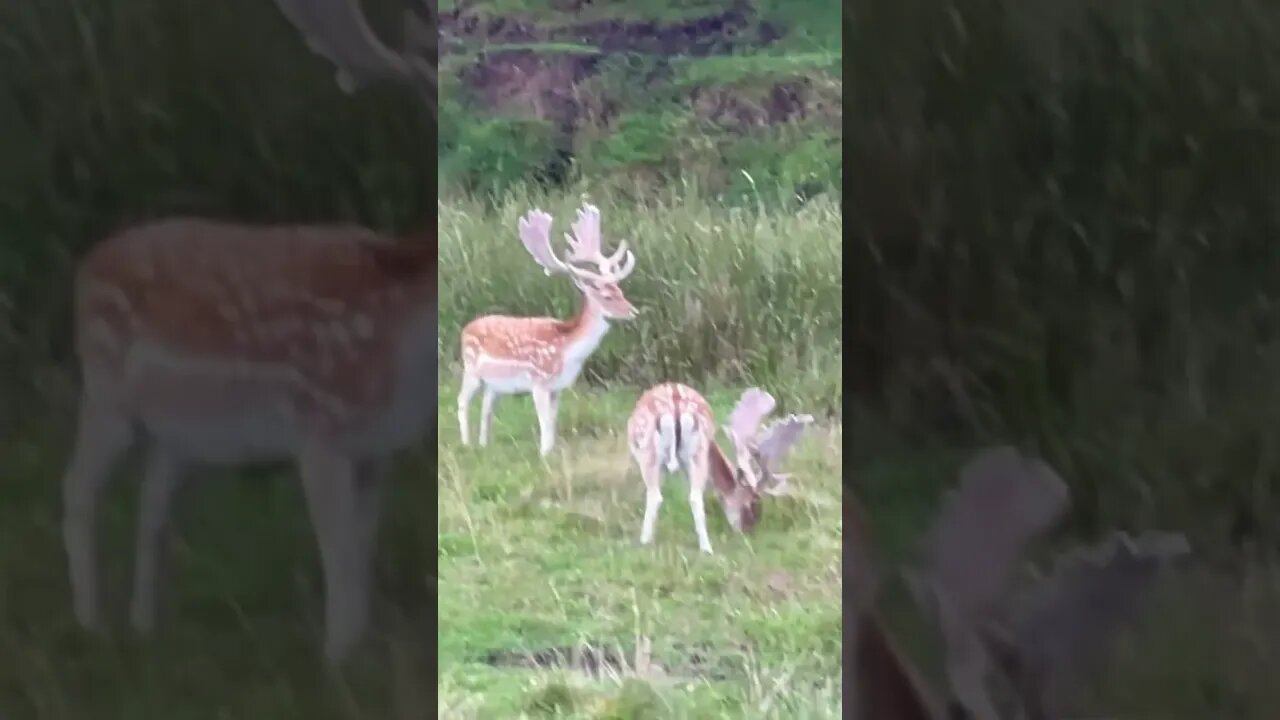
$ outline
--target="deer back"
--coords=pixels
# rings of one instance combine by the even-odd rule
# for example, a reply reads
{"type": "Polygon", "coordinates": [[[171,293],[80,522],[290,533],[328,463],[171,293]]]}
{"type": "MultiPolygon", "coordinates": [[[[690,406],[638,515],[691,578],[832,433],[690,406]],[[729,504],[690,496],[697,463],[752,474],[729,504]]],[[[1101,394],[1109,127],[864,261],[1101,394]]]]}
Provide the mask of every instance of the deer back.
{"type": "Polygon", "coordinates": [[[371,451],[402,444],[425,423],[419,416],[434,412],[435,312],[436,281],[434,243],[402,246],[370,230],[354,226],[255,226],[191,218],[175,218],[141,225],[111,236],[93,249],[80,265],[76,288],[76,343],[84,372],[85,392],[145,421],[153,431],[198,448],[200,435],[232,455],[249,452],[249,445],[276,452],[288,451],[305,437],[320,438],[371,451]]]}

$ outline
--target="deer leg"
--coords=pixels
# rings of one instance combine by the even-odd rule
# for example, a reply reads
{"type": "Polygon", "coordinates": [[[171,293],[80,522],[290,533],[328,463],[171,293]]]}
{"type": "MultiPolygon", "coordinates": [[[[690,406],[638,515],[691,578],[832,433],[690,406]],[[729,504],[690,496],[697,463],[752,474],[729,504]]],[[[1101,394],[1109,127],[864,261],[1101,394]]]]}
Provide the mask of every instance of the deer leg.
{"type": "Polygon", "coordinates": [[[706,530],[706,516],[704,502],[705,488],[709,471],[707,453],[698,453],[697,457],[693,459],[688,473],[689,483],[689,503],[698,540],[700,551],[709,554],[714,553],[706,530]]]}
{"type": "Polygon", "coordinates": [[[486,386],[482,398],[482,406],[479,431],[479,446],[488,446],[492,416],[497,394],[492,388],[486,386]]]}
{"type": "Polygon", "coordinates": [[[166,569],[173,499],[181,481],[181,469],[178,459],[170,453],[155,447],[148,457],[142,488],[139,509],[135,556],[134,584],[130,615],[131,624],[139,632],[146,633],[152,631],[156,622],[158,586],[166,569]]]}
{"type": "Polygon", "coordinates": [[[663,500],[661,492],[661,469],[656,457],[645,457],[637,454],[636,459],[640,469],[646,490],[646,502],[640,540],[640,544],[648,544],[652,542],[654,534],[657,515],[663,500]]]}
{"type": "Polygon", "coordinates": [[[331,665],[337,665],[352,649],[365,629],[368,617],[369,559],[365,552],[371,548],[377,513],[371,511],[373,496],[364,494],[370,487],[364,485],[355,465],[350,458],[317,445],[300,455],[299,464],[308,509],[317,539],[325,583],[324,620],[324,656],[331,665]]]}
{"type": "Polygon", "coordinates": [[[77,435],[71,459],[62,479],[63,507],[62,529],[75,617],[81,626],[92,629],[99,626],[97,520],[102,492],[116,463],[132,444],[134,434],[129,420],[118,413],[85,400],[80,407],[77,435]]]}
{"type": "Polygon", "coordinates": [[[555,435],[555,412],[556,408],[552,392],[544,387],[534,386],[531,392],[539,422],[540,436],[539,453],[544,457],[548,455],[554,445],[555,435]]]}
{"type": "Polygon", "coordinates": [[[463,378],[457,401],[457,412],[462,445],[466,446],[470,444],[468,422],[468,407],[475,393],[480,387],[481,383],[480,379],[470,372],[465,372],[463,378]]]}
{"type": "Polygon", "coordinates": [[[362,553],[371,560],[376,547],[377,533],[381,518],[388,481],[387,481],[389,462],[382,460],[370,460],[361,463],[357,468],[356,487],[356,517],[362,553]]]}

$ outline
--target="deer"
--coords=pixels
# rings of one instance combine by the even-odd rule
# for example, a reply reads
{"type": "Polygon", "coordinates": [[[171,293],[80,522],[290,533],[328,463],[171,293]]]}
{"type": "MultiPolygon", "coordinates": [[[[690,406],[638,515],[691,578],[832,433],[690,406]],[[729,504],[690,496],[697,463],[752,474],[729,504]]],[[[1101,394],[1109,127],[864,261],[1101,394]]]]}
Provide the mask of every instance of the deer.
{"type": "Polygon", "coordinates": [[[600,212],[593,204],[583,204],[571,226],[573,235],[565,234],[570,253],[561,260],[551,247],[552,216],[535,207],[518,221],[518,234],[523,246],[548,277],[557,274],[567,276],[581,295],[580,309],[573,318],[565,320],[549,317],[516,317],[505,315],[486,315],[470,321],[461,331],[462,380],[457,400],[457,411],[462,445],[471,445],[467,411],[477,391],[483,388],[478,439],[479,446],[487,446],[495,404],[499,395],[531,394],[539,426],[539,456],[546,457],[554,447],[560,394],[575,382],[587,360],[603,340],[613,321],[634,319],[638,311],[621,290],[620,284],[635,269],[635,258],[624,239],[610,256],[601,252],[600,212]]]}
{"type": "MultiPolygon", "coordinates": [[[[78,262],[74,283],[74,343],[81,383],[75,440],[62,480],[62,531],[75,619],[84,629],[101,630],[97,533],[101,496],[117,464],[134,445],[147,445],[136,533],[130,623],[142,635],[154,630],[174,498],[190,471],[201,465],[233,466],[262,461],[292,461],[297,467],[320,555],[324,584],[324,658],[335,667],[361,639],[369,620],[371,572],[387,468],[396,452],[435,432],[437,337],[435,228],[423,238],[392,238],[357,225],[255,224],[180,215],[138,223],[102,239],[78,262]]],[[[435,3],[425,1],[426,21],[407,11],[404,49],[391,49],[372,32],[356,0],[275,1],[312,50],[336,66],[337,86],[349,94],[378,81],[405,84],[435,111],[435,3]]]]}
{"type": "Polygon", "coordinates": [[[731,462],[716,440],[716,422],[709,404],[701,394],[686,384],[671,382],[653,386],[640,395],[626,426],[630,454],[640,471],[647,495],[639,542],[645,546],[653,542],[657,514],[662,503],[661,482],[665,473],[684,472],[688,481],[689,501],[700,552],[714,554],[706,527],[704,496],[708,480],[719,498],[728,522],[737,533],[752,533],[761,518],[761,495],[781,496],[787,494],[790,475],[779,471],[780,462],[788,455],[806,427],[814,423],[811,415],[789,415],[761,430],[761,423],[774,409],[777,401],[766,391],[753,387],[743,392],[724,429],[734,448],[734,458],[731,462]]]}
{"type": "Polygon", "coordinates": [[[1048,464],[1009,445],[981,449],[961,467],[958,485],[945,497],[931,528],[922,536],[917,560],[899,573],[911,597],[935,629],[943,650],[943,688],[934,687],[898,643],[877,610],[885,577],[876,565],[868,512],[848,488],[844,500],[843,602],[845,607],[843,664],[854,699],[852,717],[862,720],[942,720],[946,718],[1058,720],[1066,717],[1070,693],[1095,666],[1117,628],[1140,615],[1140,601],[1161,568],[1190,552],[1186,539],[1179,533],[1148,531],[1136,537],[1115,530],[1102,540],[1059,551],[1053,570],[1045,574],[1019,573],[1030,545],[1050,531],[1069,509],[1069,488],[1048,464]]]}

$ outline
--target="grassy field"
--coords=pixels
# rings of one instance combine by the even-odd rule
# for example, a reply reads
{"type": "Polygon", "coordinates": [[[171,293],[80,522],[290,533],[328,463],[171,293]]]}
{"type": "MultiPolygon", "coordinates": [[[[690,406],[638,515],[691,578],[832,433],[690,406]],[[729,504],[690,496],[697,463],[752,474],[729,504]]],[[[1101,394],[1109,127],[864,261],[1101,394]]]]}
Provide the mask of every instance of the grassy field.
{"type": "MultiPolygon", "coordinates": [[[[552,212],[563,228],[582,196],[533,197],[514,193],[490,208],[469,200],[440,201],[442,395],[439,470],[440,717],[511,717],[562,706],[566,716],[590,718],[699,717],[840,717],[840,419],[840,212],[834,202],[818,201],[788,216],[726,209],[674,188],[667,198],[592,197],[602,212],[606,246],[624,235],[638,256],[637,270],[623,288],[643,312],[635,322],[616,324],[561,405],[558,445],[545,463],[537,455],[536,422],[528,396],[499,400],[490,447],[461,447],[454,408],[457,386],[457,331],[470,317],[489,312],[569,316],[578,299],[566,281],[546,277],[525,255],[515,236],[516,217],[535,205],[552,212]],[[795,496],[768,500],[757,532],[748,539],[731,531],[715,499],[708,497],[708,520],[715,556],[699,555],[681,475],[668,477],[654,546],[638,546],[644,492],[621,433],[640,390],[660,379],[678,379],[702,388],[722,418],[748,383],[764,386],[779,398],[781,412],[812,412],[822,419],[794,456],[795,496]]],[[[470,411],[473,433],[480,413],[477,397],[470,411]]]]}
{"type": "Polygon", "coordinates": [[[43,424],[33,420],[27,433],[0,441],[0,456],[5,458],[5,480],[0,486],[0,658],[0,717],[26,720],[128,720],[290,718],[349,720],[421,719],[428,716],[432,688],[428,655],[434,603],[428,551],[434,541],[430,522],[431,468],[424,453],[408,453],[400,467],[378,554],[376,628],[341,677],[330,676],[318,663],[322,589],[315,543],[295,473],[284,467],[194,474],[179,507],[165,612],[155,636],[143,640],[128,630],[126,619],[138,477],[136,466],[122,468],[106,499],[102,523],[104,602],[111,628],[105,635],[83,634],[72,618],[59,523],[58,483],[72,430],[63,418],[43,424]]]}
{"type": "MultiPolygon", "coordinates": [[[[439,604],[440,718],[514,717],[559,702],[574,706],[565,716],[589,718],[840,718],[840,503],[841,427],[824,423],[802,443],[793,459],[797,490],[794,497],[770,498],[756,532],[749,538],[732,532],[715,501],[708,497],[708,527],[716,554],[707,558],[698,552],[682,476],[668,477],[654,545],[638,545],[644,489],[626,451],[622,429],[639,391],[576,389],[562,401],[559,444],[545,463],[537,456],[536,421],[528,397],[499,401],[489,447],[462,447],[452,412],[441,412],[439,522],[439,604]]],[[[738,393],[730,390],[708,394],[718,414],[727,413],[738,393]]],[[[443,388],[446,401],[456,394],[455,386],[443,388]]]]}

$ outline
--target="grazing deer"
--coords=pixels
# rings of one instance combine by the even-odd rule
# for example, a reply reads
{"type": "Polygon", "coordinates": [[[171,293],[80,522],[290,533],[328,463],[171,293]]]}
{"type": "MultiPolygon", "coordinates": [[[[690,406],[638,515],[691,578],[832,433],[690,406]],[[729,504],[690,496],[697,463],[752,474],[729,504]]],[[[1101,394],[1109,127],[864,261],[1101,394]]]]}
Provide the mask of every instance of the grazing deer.
{"type": "Polygon", "coordinates": [[[434,239],[402,244],[355,226],[256,226],[180,217],[135,226],[102,241],[80,262],[75,287],[75,341],[83,382],[75,447],[63,479],[63,527],[75,616],[85,628],[100,625],[96,529],[101,494],[115,465],[137,439],[150,441],[141,493],[130,620],[137,631],[151,631],[156,620],[156,595],[174,495],[191,465],[291,459],[297,463],[321,555],[325,585],[325,656],[335,664],[355,644],[367,624],[372,562],[385,466],[392,453],[433,432],[437,392],[436,251],[434,239]]]}
{"type": "Polygon", "coordinates": [[[902,573],[925,615],[934,621],[944,652],[946,691],[935,696],[927,686],[922,674],[897,645],[876,611],[879,577],[871,557],[868,528],[860,504],[845,491],[844,605],[851,619],[844,624],[844,666],[852,675],[854,717],[860,720],[942,720],[946,718],[1058,720],[1064,717],[1065,702],[1117,627],[1137,611],[1137,599],[1163,564],[1190,551],[1184,538],[1176,534],[1150,532],[1134,538],[1117,531],[1101,543],[1064,552],[1051,575],[1019,586],[1015,581],[1023,556],[1033,541],[1048,532],[1065,513],[1070,499],[1066,485],[1048,465],[1007,446],[982,450],[961,469],[958,487],[946,498],[922,547],[922,566],[902,573]],[[988,682],[1000,675],[1011,692],[999,704],[988,682]]]}
{"type": "Polygon", "coordinates": [[[475,393],[483,387],[479,435],[479,445],[487,445],[495,401],[498,395],[531,393],[540,428],[540,455],[546,456],[554,445],[560,393],[574,383],[586,360],[599,345],[613,320],[630,320],[638,312],[623,294],[619,284],[634,271],[635,258],[624,240],[610,257],[602,254],[600,243],[600,215],[597,208],[588,204],[579,209],[572,236],[565,234],[571,250],[565,260],[557,258],[551,246],[552,216],[535,208],[519,221],[518,231],[522,244],[547,275],[566,274],[583,296],[579,313],[570,320],[542,317],[483,316],[468,323],[461,332],[463,375],[457,406],[462,444],[469,445],[468,408],[475,393]],[[595,264],[596,270],[580,267],[574,263],[595,264]]]}
{"type": "Polygon", "coordinates": [[[715,440],[716,424],[710,406],[699,392],[681,383],[664,383],[651,388],[641,395],[628,421],[629,450],[639,468],[646,488],[646,503],[640,541],[643,545],[652,542],[658,510],[662,503],[661,484],[663,474],[684,470],[689,482],[689,500],[700,551],[713,553],[706,529],[703,495],[709,478],[731,526],[739,532],[750,533],[760,519],[761,494],[785,495],[788,476],[777,472],[779,464],[814,418],[807,415],[790,415],[761,430],[760,423],[775,408],[775,398],[757,387],[744,391],[725,428],[736,450],[732,464],[715,440]]]}

